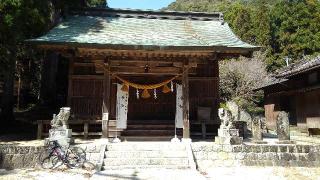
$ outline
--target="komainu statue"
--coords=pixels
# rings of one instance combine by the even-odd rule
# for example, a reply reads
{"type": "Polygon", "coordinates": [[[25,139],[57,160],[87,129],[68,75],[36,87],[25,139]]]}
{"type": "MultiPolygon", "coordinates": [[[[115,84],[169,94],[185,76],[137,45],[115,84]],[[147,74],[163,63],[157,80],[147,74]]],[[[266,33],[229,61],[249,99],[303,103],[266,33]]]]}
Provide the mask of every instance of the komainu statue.
{"type": "Polygon", "coordinates": [[[221,108],[218,111],[218,115],[221,121],[221,124],[219,129],[218,130],[218,136],[215,137],[215,143],[220,144],[229,145],[242,144],[243,138],[241,137],[239,137],[239,129],[236,129],[234,123],[234,118],[229,110],[221,108]]]}
{"type": "Polygon", "coordinates": [[[233,128],[233,123],[234,119],[231,113],[232,112],[228,110],[223,108],[219,108],[218,111],[218,115],[221,121],[221,127],[226,128],[228,129],[233,128]]]}
{"type": "Polygon", "coordinates": [[[51,125],[53,129],[62,127],[63,128],[67,129],[68,127],[68,122],[70,115],[70,107],[62,107],[64,108],[60,108],[60,111],[58,115],[54,115],[52,121],[51,120],[51,125]]]}

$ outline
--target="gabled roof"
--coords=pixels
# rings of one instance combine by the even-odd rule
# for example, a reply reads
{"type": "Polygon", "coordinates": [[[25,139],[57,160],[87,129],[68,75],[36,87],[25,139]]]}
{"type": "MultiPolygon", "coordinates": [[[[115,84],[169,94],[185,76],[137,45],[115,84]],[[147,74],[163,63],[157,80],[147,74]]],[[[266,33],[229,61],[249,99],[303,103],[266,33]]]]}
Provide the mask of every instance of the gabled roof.
{"type": "Polygon", "coordinates": [[[252,52],[260,47],[253,46],[242,41],[233,33],[227,23],[224,22],[222,13],[212,13],[182,12],[160,11],[150,11],[110,9],[106,9],[85,9],[78,11],[72,11],[70,15],[61,23],[51,30],[45,35],[28,41],[36,44],[45,45],[51,44],[79,46],[90,46],[114,48],[121,46],[129,47],[137,49],[139,48],[158,49],[174,49],[174,48],[210,50],[241,50],[247,52],[252,52]]]}
{"type": "Polygon", "coordinates": [[[278,78],[284,77],[287,78],[304,72],[312,70],[316,68],[320,68],[320,56],[317,56],[317,57],[310,59],[306,59],[290,65],[290,66],[284,68],[279,71],[276,76],[278,78]]]}
{"type": "Polygon", "coordinates": [[[277,84],[281,84],[287,82],[290,78],[290,77],[318,68],[320,68],[320,56],[317,56],[317,57],[310,59],[305,59],[298,62],[290,65],[287,67],[281,69],[277,72],[276,72],[274,76],[270,81],[265,83],[263,86],[256,89],[254,90],[258,90],[263,89],[267,87],[272,86],[277,84]]]}

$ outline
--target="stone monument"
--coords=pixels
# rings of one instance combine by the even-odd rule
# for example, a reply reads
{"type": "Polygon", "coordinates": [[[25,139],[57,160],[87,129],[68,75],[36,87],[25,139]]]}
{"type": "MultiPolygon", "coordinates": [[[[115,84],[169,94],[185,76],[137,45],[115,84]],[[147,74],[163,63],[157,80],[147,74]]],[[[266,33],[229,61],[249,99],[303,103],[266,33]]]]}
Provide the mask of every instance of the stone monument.
{"type": "Polygon", "coordinates": [[[284,111],[280,111],[277,117],[276,122],[277,130],[277,134],[279,141],[278,143],[283,144],[292,144],[293,142],[294,141],[290,141],[290,127],[288,113],[284,111]]]}
{"type": "Polygon", "coordinates": [[[64,147],[68,147],[70,144],[74,143],[74,139],[72,137],[72,131],[68,126],[68,122],[70,115],[70,107],[62,107],[60,110],[59,114],[57,115],[54,114],[51,123],[51,128],[49,131],[49,138],[46,138],[45,140],[45,144],[50,141],[57,140],[60,145],[64,147]]]}
{"type": "Polygon", "coordinates": [[[241,137],[239,137],[239,130],[235,128],[234,123],[234,119],[232,116],[230,111],[222,108],[221,107],[218,111],[219,119],[220,117],[221,123],[220,127],[218,130],[218,136],[215,137],[215,142],[218,144],[226,144],[231,145],[242,144],[243,140],[243,138],[241,137]]]}
{"type": "Polygon", "coordinates": [[[268,142],[263,141],[262,130],[262,117],[258,116],[256,117],[254,117],[252,121],[252,125],[251,129],[252,131],[253,143],[261,144],[265,144],[268,142]]]}

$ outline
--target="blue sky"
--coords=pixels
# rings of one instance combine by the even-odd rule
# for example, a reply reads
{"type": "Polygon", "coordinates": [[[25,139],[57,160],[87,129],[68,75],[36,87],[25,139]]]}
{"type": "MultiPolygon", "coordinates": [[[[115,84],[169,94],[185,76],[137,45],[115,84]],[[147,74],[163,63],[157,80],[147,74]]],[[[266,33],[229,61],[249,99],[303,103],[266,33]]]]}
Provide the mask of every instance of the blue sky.
{"type": "Polygon", "coordinates": [[[166,7],[171,3],[175,1],[176,0],[108,0],[108,6],[111,8],[123,8],[142,9],[153,9],[155,10],[160,9],[164,7],[166,7]]]}

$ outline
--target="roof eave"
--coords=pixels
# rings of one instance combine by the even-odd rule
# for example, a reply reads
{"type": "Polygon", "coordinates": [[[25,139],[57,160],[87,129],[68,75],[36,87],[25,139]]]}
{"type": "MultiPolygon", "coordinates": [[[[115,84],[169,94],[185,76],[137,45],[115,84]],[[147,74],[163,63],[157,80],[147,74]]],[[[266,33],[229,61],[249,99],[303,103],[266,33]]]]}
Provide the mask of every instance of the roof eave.
{"type": "Polygon", "coordinates": [[[288,73],[284,75],[279,75],[275,77],[279,78],[289,78],[293,76],[301,74],[315,69],[318,68],[320,68],[320,64],[315,66],[314,66],[306,69],[291,73],[288,73]]]}
{"type": "Polygon", "coordinates": [[[219,53],[233,53],[231,52],[237,53],[243,55],[247,55],[251,56],[251,55],[254,51],[258,51],[261,47],[237,47],[215,46],[165,46],[143,45],[134,45],[112,44],[107,44],[87,43],[65,42],[38,41],[34,40],[30,39],[32,40],[26,40],[25,42],[29,44],[39,46],[37,47],[42,48],[42,46],[53,46],[57,47],[58,46],[62,47],[77,48],[83,47],[92,48],[103,49],[124,50],[147,50],[154,51],[159,50],[170,51],[174,50],[175,51],[184,51],[182,50],[189,51],[213,51],[219,53]]]}

